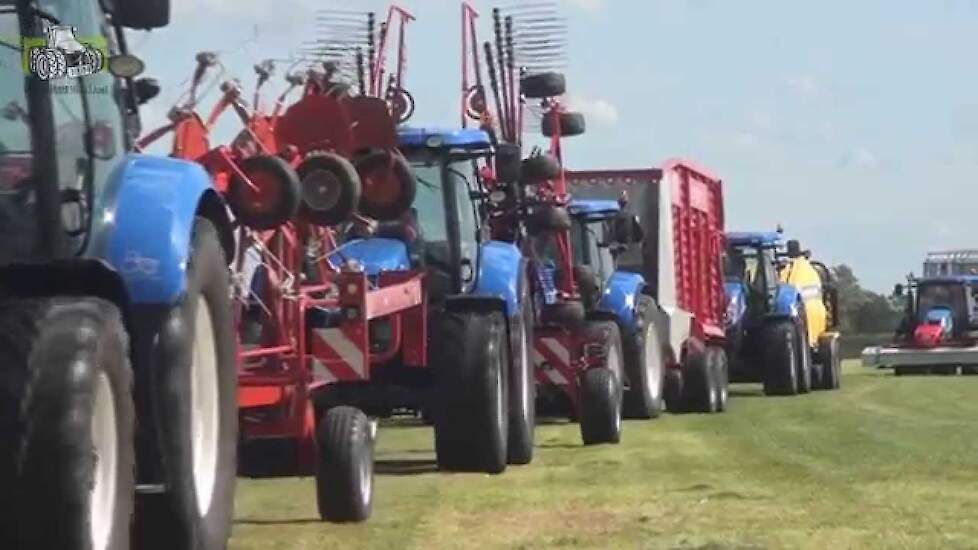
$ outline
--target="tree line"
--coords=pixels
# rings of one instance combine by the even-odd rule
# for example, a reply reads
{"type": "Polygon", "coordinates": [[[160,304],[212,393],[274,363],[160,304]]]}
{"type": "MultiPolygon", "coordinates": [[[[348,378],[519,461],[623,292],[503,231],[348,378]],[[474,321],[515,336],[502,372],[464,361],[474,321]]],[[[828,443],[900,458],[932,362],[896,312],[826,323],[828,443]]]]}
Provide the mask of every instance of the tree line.
{"type": "Polygon", "coordinates": [[[838,290],[841,328],[842,332],[859,333],[888,333],[894,331],[902,318],[904,303],[902,298],[884,295],[862,288],[851,267],[845,264],[841,264],[832,268],[835,275],[838,290]]]}

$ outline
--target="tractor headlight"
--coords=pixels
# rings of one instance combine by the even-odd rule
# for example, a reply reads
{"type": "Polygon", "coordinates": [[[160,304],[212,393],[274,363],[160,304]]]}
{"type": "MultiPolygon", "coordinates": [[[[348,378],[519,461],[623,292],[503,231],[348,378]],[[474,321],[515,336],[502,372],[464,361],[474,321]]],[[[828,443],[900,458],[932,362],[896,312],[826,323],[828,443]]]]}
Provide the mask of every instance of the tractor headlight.
{"type": "Polygon", "coordinates": [[[432,148],[440,148],[444,143],[444,139],[440,136],[431,136],[426,139],[425,143],[427,147],[432,148]]]}
{"type": "Polygon", "coordinates": [[[490,193],[488,198],[490,202],[496,205],[503,203],[506,200],[507,196],[506,192],[502,190],[495,190],[490,193]]]}

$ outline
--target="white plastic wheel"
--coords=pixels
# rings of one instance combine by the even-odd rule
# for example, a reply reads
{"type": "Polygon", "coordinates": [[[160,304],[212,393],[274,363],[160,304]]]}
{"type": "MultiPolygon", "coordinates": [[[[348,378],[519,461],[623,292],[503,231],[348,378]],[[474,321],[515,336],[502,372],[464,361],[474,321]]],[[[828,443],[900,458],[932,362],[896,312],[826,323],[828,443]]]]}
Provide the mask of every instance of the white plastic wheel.
{"type": "Polygon", "coordinates": [[[91,428],[93,445],[95,454],[94,481],[89,511],[90,517],[90,530],[93,550],[105,550],[109,547],[115,513],[118,472],[118,437],[116,407],[108,375],[100,370],[95,380],[94,396],[91,428]]]}
{"type": "Polygon", "coordinates": [[[211,313],[206,299],[201,297],[196,305],[195,334],[191,372],[191,398],[192,412],[191,425],[193,470],[196,499],[199,511],[202,516],[207,514],[211,506],[217,474],[220,417],[219,416],[219,389],[216,345],[211,313]]]}

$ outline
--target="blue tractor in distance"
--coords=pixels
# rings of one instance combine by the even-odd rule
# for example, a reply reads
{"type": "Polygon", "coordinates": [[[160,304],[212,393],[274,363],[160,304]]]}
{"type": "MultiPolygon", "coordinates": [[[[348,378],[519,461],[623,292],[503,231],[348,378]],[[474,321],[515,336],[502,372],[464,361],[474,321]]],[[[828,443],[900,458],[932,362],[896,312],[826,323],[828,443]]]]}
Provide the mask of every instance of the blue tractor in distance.
{"type": "Polygon", "coordinates": [[[725,289],[728,299],[728,308],[726,317],[731,381],[762,382],[766,395],[792,395],[809,392],[813,389],[838,389],[840,380],[840,358],[837,327],[838,313],[837,297],[833,276],[826,266],[809,258],[810,254],[802,249],[797,241],[784,242],[781,230],[774,232],[731,232],[726,234],[727,248],[724,258],[725,289]]]}
{"type": "Polygon", "coordinates": [[[634,217],[626,215],[618,201],[593,199],[573,199],[567,208],[572,220],[571,239],[576,266],[575,274],[589,319],[612,321],[618,325],[622,337],[624,368],[622,415],[627,418],[656,418],[664,409],[665,367],[661,331],[666,318],[653,298],[647,291],[648,286],[642,274],[619,270],[616,261],[618,254],[632,244],[642,241],[644,235],[641,226],[634,217]]]}
{"type": "Polygon", "coordinates": [[[198,164],[133,153],[141,106],[160,92],[154,79],[139,78],[145,64],[127,52],[124,28],[146,30],[165,27],[171,18],[168,0],[25,0],[0,2],[0,32],[5,38],[0,60],[0,302],[0,549],[224,549],[230,534],[234,500],[238,419],[235,347],[229,266],[234,246],[228,208],[198,164]],[[52,51],[29,70],[29,46],[62,25],[77,26],[79,36],[104,44],[108,71],[87,71],[72,80],[60,78],[52,51]]]}

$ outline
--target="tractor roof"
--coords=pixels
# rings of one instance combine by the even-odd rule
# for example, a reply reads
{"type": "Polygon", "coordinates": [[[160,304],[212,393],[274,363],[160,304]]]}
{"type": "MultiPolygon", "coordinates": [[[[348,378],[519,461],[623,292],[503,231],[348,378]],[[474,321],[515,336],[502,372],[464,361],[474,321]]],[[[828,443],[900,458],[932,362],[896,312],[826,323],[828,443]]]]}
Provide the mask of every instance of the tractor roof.
{"type": "Polygon", "coordinates": [[[492,145],[487,132],[477,129],[450,129],[402,127],[398,129],[398,140],[401,148],[450,148],[473,149],[488,149],[492,145]]]}
{"type": "Polygon", "coordinates": [[[922,277],[917,280],[917,284],[978,284],[978,275],[949,275],[951,276],[927,277],[922,277]]]}
{"type": "Polygon", "coordinates": [[[568,210],[571,215],[575,217],[585,218],[587,220],[599,220],[613,218],[621,212],[621,207],[618,202],[614,200],[584,199],[571,200],[568,206],[568,210]]]}
{"type": "Polygon", "coordinates": [[[781,233],[775,232],[726,232],[726,238],[730,246],[774,247],[780,246],[783,241],[781,233]]]}

